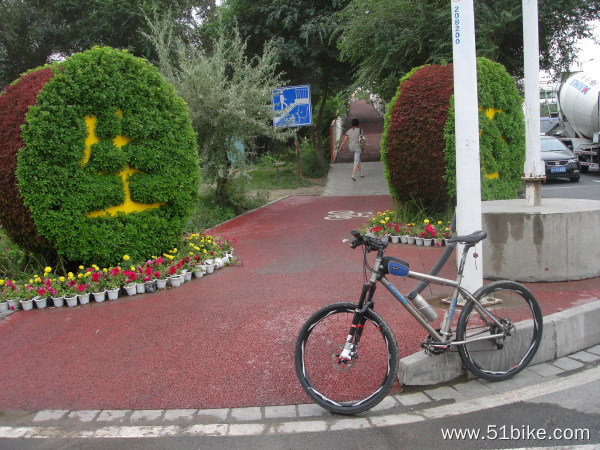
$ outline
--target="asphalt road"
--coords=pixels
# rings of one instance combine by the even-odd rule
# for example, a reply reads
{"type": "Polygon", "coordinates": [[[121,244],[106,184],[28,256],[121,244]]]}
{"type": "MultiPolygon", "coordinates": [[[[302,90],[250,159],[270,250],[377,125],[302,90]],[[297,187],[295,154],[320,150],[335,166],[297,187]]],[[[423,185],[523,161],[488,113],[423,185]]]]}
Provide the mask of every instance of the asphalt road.
{"type": "Polygon", "coordinates": [[[600,200],[600,172],[594,171],[582,174],[579,182],[571,182],[565,179],[549,180],[542,186],[542,198],[571,198],[595,200],[600,200]]]}

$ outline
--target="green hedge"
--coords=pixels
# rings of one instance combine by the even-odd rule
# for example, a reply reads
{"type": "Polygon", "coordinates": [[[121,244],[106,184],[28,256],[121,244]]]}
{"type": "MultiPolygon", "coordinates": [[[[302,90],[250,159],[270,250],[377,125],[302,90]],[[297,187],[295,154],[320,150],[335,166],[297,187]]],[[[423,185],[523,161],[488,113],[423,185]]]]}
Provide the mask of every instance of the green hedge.
{"type": "MultiPolygon", "coordinates": [[[[396,95],[389,106],[381,145],[386,177],[392,197],[403,204],[416,200],[426,208],[441,211],[456,198],[455,144],[453,82],[452,65],[443,66],[429,65],[414,69],[402,78],[396,95]]],[[[521,185],[521,175],[525,158],[525,131],[522,101],[513,80],[503,67],[484,58],[477,58],[477,65],[481,166],[482,200],[489,200],[515,198],[521,185]]]]}
{"type": "Polygon", "coordinates": [[[123,51],[107,48],[94,48],[88,51],[74,55],[53,69],[54,75],[44,86],[27,114],[23,135],[24,145],[18,153],[17,177],[20,191],[39,231],[54,247],[58,253],[69,260],[104,265],[116,264],[125,253],[136,259],[159,254],[173,246],[180,238],[198,192],[199,174],[196,140],[185,103],[152,65],[123,51]],[[129,199],[126,193],[126,180],[129,184],[129,199]],[[97,142],[89,141],[95,134],[97,142]]]}

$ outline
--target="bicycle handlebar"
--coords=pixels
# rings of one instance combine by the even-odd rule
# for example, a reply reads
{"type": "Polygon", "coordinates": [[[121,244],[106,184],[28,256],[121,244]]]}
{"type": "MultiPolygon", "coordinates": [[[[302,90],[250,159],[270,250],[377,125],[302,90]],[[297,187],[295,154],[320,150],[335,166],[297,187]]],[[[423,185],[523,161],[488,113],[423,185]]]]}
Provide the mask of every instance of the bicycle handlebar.
{"type": "Polygon", "coordinates": [[[388,243],[383,241],[379,238],[361,234],[358,230],[352,230],[351,233],[355,239],[351,242],[350,247],[354,249],[360,245],[364,245],[369,251],[373,250],[374,251],[383,250],[387,247],[388,243]]]}

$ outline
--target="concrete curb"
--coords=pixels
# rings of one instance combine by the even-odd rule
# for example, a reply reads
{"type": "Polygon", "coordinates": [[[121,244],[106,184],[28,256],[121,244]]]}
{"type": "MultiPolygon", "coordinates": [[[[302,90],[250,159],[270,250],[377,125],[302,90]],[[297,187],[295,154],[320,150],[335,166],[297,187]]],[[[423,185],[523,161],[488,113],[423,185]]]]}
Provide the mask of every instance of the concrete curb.
{"type": "MultiPolygon", "coordinates": [[[[543,337],[539,348],[530,365],[538,364],[555,360],[593,346],[600,343],[600,329],[598,325],[600,321],[600,300],[544,317],[543,337]]],[[[401,359],[398,374],[399,381],[403,385],[418,386],[431,385],[450,381],[464,374],[465,370],[457,352],[446,353],[435,356],[429,356],[420,352],[401,359]]]]}

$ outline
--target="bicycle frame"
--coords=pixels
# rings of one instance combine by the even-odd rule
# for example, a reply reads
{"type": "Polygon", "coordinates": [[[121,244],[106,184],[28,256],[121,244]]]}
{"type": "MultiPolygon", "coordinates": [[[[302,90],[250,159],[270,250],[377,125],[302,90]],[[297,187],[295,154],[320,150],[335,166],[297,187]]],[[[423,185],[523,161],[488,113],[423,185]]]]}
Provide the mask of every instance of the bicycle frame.
{"type": "MultiPolygon", "coordinates": [[[[449,349],[453,345],[459,345],[480,340],[488,340],[503,337],[503,333],[491,335],[480,338],[474,338],[461,341],[452,341],[450,331],[451,325],[458,299],[458,293],[466,300],[473,300],[476,311],[484,318],[489,317],[488,323],[493,323],[500,329],[505,328],[469,291],[460,286],[463,275],[464,266],[470,246],[465,246],[461,259],[456,281],[409,270],[406,277],[440,285],[450,286],[454,288],[451,302],[447,313],[442,322],[439,332],[432,327],[415,308],[381,272],[381,266],[384,250],[379,250],[377,254],[369,282],[363,286],[363,292],[358,306],[363,311],[372,304],[372,299],[377,281],[381,282],[386,288],[408,311],[430,335],[433,339],[441,344],[432,346],[449,349]]],[[[357,324],[363,320],[359,310],[355,318],[357,324]]],[[[356,337],[360,340],[360,332],[356,337]]]]}

